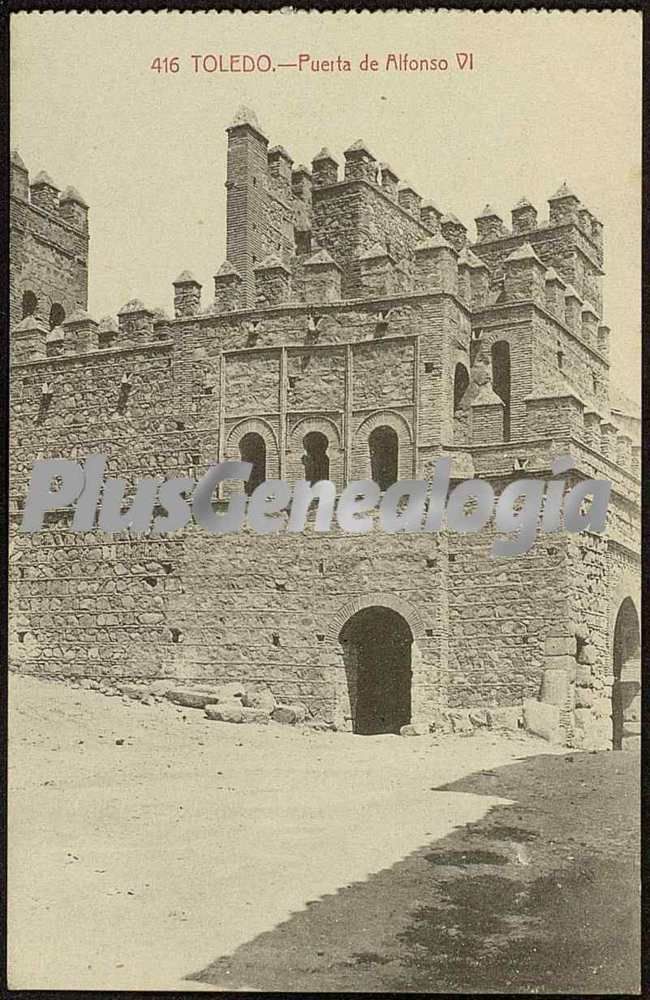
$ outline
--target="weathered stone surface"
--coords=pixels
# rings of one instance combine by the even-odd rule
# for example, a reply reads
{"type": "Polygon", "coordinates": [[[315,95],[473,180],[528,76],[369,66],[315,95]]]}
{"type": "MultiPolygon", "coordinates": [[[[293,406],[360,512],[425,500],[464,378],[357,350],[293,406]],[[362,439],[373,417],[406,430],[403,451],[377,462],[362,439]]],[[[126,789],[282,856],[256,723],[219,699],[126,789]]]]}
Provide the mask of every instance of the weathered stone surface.
{"type": "Polygon", "coordinates": [[[244,709],[240,702],[224,702],[213,704],[207,704],[205,707],[205,715],[209,720],[240,724],[244,722],[244,709]]]}
{"type": "Polygon", "coordinates": [[[149,692],[149,688],[147,685],[127,684],[120,684],[119,689],[123,695],[130,699],[139,700],[147,696],[149,692]]]}
{"type": "Polygon", "coordinates": [[[586,708],[591,707],[594,703],[594,693],[592,689],[587,687],[576,687],[575,692],[575,703],[577,708],[586,708]]]}
{"type": "Polygon", "coordinates": [[[402,726],[400,729],[400,736],[419,736],[428,735],[430,731],[429,726],[423,723],[418,723],[416,724],[413,723],[402,726]]]}
{"type": "Polygon", "coordinates": [[[511,707],[506,706],[486,709],[486,716],[490,727],[496,729],[503,729],[511,731],[517,731],[520,727],[520,722],[522,719],[522,708],[518,706],[511,707]]]}
{"type": "Polygon", "coordinates": [[[266,685],[251,688],[249,687],[246,694],[242,698],[242,703],[246,706],[253,708],[259,708],[270,714],[276,706],[276,700],[272,692],[266,685]]]}
{"type": "Polygon", "coordinates": [[[598,659],[598,651],[595,646],[587,642],[580,650],[578,653],[577,659],[580,664],[594,665],[598,659]]]}
{"type": "Polygon", "coordinates": [[[541,703],[533,699],[526,699],[523,704],[523,708],[525,727],[528,731],[556,745],[562,742],[563,736],[560,726],[560,710],[558,706],[541,703]]]}
{"type": "Polygon", "coordinates": [[[272,719],[279,723],[292,725],[303,722],[306,717],[306,709],[304,705],[295,704],[293,705],[276,705],[271,714],[272,719]]]}
{"type": "Polygon", "coordinates": [[[563,669],[552,668],[544,670],[541,687],[540,700],[546,703],[559,706],[564,706],[567,702],[569,687],[569,678],[567,672],[563,669]]]}
{"type": "Polygon", "coordinates": [[[593,686],[592,679],[593,681],[591,667],[587,665],[578,665],[576,669],[575,682],[577,686],[584,687],[593,686]]]}
{"type": "Polygon", "coordinates": [[[468,710],[455,710],[447,712],[454,733],[466,733],[473,732],[474,727],[470,719],[468,710]]]}
{"type": "Polygon", "coordinates": [[[490,726],[489,725],[487,709],[471,709],[469,712],[469,720],[474,728],[481,728],[490,726]]]}
{"type": "Polygon", "coordinates": [[[195,689],[185,688],[173,688],[166,693],[167,699],[178,705],[190,708],[204,708],[206,705],[216,703],[221,700],[226,701],[226,699],[220,699],[217,695],[195,689]]]}

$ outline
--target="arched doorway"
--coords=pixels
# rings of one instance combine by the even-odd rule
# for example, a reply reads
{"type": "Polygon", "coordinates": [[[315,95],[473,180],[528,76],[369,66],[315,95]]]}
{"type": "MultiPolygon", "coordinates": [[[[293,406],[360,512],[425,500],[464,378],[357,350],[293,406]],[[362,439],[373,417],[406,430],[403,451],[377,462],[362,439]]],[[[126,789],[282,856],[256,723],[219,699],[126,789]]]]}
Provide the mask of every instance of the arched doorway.
{"type": "Polygon", "coordinates": [[[638,736],[640,719],[640,695],[641,679],[639,618],[633,601],[628,597],[623,600],[618,612],[614,629],[613,652],[613,666],[614,682],[612,688],[612,749],[623,749],[627,738],[638,736]]]}
{"type": "Polygon", "coordinates": [[[353,732],[366,735],[381,733],[399,733],[401,727],[411,722],[411,649],[413,637],[410,627],[398,612],[383,606],[372,606],[359,611],[348,620],[340,631],[339,640],[342,646],[349,693],[353,732]]]}
{"type": "Polygon", "coordinates": [[[398,437],[396,431],[391,426],[383,425],[375,428],[369,436],[369,444],[371,471],[371,479],[378,484],[382,493],[398,480],[398,437]]]}
{"type": "Polygon", "coordinates": [[[240,456],[243,462],[251,462],[253,466],[250,477],[245,484],[245,493],[250,496],[254,491],[266,478],[266,444],[260,433],[250,432],[244,435],[239,443],[240,456]]]}

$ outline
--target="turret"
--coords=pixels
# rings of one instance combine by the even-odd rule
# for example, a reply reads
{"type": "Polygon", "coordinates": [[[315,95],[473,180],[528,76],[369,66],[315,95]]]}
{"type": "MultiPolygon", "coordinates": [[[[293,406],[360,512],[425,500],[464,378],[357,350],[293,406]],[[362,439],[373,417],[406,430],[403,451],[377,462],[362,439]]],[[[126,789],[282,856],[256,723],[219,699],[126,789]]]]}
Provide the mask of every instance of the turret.
{"type": "Polygon", "coordinates": [[[398,190],[398,203],[407,211],[416,218],[420,219],[420,214],[421,196],[415,191],[411,185],[407,183],[403,183],[398,190]]]}
{"type": "Polygon", "coordinates": [[[276,145],[269,150],[267,160],[268,164],[269,174],[276,182],[279,188],[287,194],[291,191],[292,181],[292,171],[293,159],[284,147],[280,145],[276,145]]]}
{"type": "Polygon", "coordinates": [[[13,362],[20,363],[44,358],[46,354],[46,336],[48,332],[46,325],[37,315],[29,315],[12,330],[10,342],[13,362]]]}
{"type": "Polygon", "coordinates": [[[372,183],[376,183],[377,173],[377,163],[375,158],[363,140],[359,139],[344,151],[345,163],[345,180],[357,180],[362,179],[372,183]]]}
{"type": "Polygon", "coordinates": [[[578,197],[570,190],[565,181],[552,197],[548,199],[549,207],[549,219],[551,223],[560,224],[570,222],[578,223],[579,219],[578,212],[580,204],[578,197]]]}
{"type": "Polygon", "coordinates": [[[312,197],[312,175],[306,166],[300,164],[292,170],[291,180],[292,192],[294,196],[308,205],[311,205],[312,197]]]}
{"type": "Polygon", "coordinates": [[[566,326],[574,333],[580,335],[582,327],[582,308],[583,302],[572,285],[568,285],[565,291],[565,314],[564,321],[566,326]]]}
{"type": "Polygon", "coordinates": [[[366,295],[376,297],[390,295],[395,289],[395,278],[394,271],[395,261],[385,247],[378,243],[360,255],[360,282],[366,295]]]}
{"type": "Polygon", "coordinates": [[[55,213],[58,208],[58,201],[59,189],[46,172],[40,171],[30,186],[31,200],[32,206],[50,213],[55,213]]]}
{"type": "Polygon", "coordinates": [[[185,271],[173,282],[174,292],[174,313],[176,318],[194,316],[199,313],[201,304],[201,292],[202,286],[189,271],[185,271]]]}
{"type": "Polygon", "coordinates": [[[487,204],[484,208],[481,214],[475,218],[478,242],[496,239],[505,234],[506,230],[502,219],[491,205],[487,204]]]}
{"type": "Polygon", "coordinates": [[[504,275],[504,290],[507,300],[531,299],[539,305],[545,305],[546,281],[546,267],[538,257],[530,243],[525,243],[508,256],[503,263],[504,275]]]}
{"type": "Polygon", "coordinates": [[[334,184],[338,182],[338,163],[327,149],[323,147],[320,152],[316,155],[312,161],[312,172],[313,188],[315,189],[334,184]]]}
{"type": "Polygon", "coordinates": [[[557,273],[554,268],[549,268],[546,273],[545,278],[545,301],[546,309],[562,322],[565,320],[565,297],[566,283],[557,273]]]}
{"type": "Polygon", "coordinates": [[[29,176],[28,171],[21,157],[17,150],[13,150],[11,154],[10,179],[10,190],[11,196],[18,198],[23,201],[29,201],[29,176]]]}
{"type": "Polygon", "coordinates": [[[254,268],[255,282],[255,302],[258,307],[270,306],[288,302],[291,295],[291,272],[281,260],[275,255],[270,255],[254,268]]]}
{"type": "Polygon", "coordinates": [[[66,223],[74,228],[84,231],[88,230],[88,206],[84,199],[74,187],[69,186],[64,190],[59,199],[59,215],[66,223]]]}
{"type": "Polygon", "coordinates": [[[589,302],[585,302],[582,309],[581,318],[581,331],[582,339],[590,346],[597,346],[597,341],[598,315],[594,308],[589,302]]]}
{"type": "Polygon", "coordinates": [[[467,241],[467,230],[463,223],[452,213],[448,213],[441,218],[440,223],[440,231],[445,240],[459,252],[467,241]]]}
{"type": "Polygon", "coordinates": [[[329,302],[341,300],[341,269],[326,250],[319,250],[304,262],[304,278],[305,298],[308,303],[329,302]]]}
{"type": "Polygon", "coordinates": [[[439,233],[418,244],[414,249],[415,265],[415,285],[417,292],[442,291],[452,293],[456,293],[458,289],[458,267],[457,262],[458,254],[454,247],[439,233]]]}
{"type": "Polygon", "coordinates": [[[392,200],[396,201],[398,196],[398,191],[399,177],[388,164],[384,163],[380,165],[381,183],[382,190],[392,200]]]}
{"type": "Polygon", "coordinates": [[[519,202],[515,205],[511,212],[512,229],[513,233],[521,233],[536,229],[537,225],[537,211],[533,204],[525,197],[522,197],[519,202]]]}
{"type": "Polygon", "coordinates": [[[152,338],[154,315],[153,311],[145,307],[141,300],[135,299],[126,303],[118,312],[118,321],[121,343],[130,342],[136,344],[152,338]]]}
{"type": "Polygon", "coordinates": [[[444,214],[430,201],[424,201],[420,208],[420,218],[422,222],[432,230],[436,232],[440,230],[440,221],[444,214]]]}
{"type": "Polygon", "coordinates": [[[99,325],[87,312],[79,308],[63,321],[63,327],[65,336],[64,343],[64,354],[70,354],[86,353],[99,348],[99,325]]]}
{"type": "Polygon", "coordinates": [[[268,170],[267,150],[268,140],[262,131],[255,113],[249,108],[241,107],[228,128],[227,193],[227,232],[226,255],[241,275],[247,304],[252,305],[254,297],[254,281],[253,268],[255,260],[260,260],[264,254],[266,243],[266,185],[268,170]]]}
{"type": "Polygon", "coordinates": [[[215,306],[216,312],[230,312],[243,307],[243,285],[242,276],[227,259],[214,276],[214,286],[215,306]]]}

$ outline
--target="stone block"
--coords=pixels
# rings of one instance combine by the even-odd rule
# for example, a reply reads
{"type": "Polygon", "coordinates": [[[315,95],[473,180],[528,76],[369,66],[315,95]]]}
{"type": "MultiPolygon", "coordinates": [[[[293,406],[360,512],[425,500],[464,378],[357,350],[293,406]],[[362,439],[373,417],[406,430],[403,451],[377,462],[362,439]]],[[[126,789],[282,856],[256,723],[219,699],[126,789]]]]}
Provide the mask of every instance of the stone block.
{"type": "Polygon", "coordinates": [[[583,687],[588,687],[593,686],[593,681],[591,667],[587,665],[578,665],[576,668],[575,681],[576,685],[583,687]]]}
{"type": "Polygon", "coordinates": [[[291,705],[276,705],[271,714],[271,718],[275,721],[279,723],[292,725],[304,722],[307,713],[305,707],[299,704],[291,705]]]}
{"type": "Polygon", "coordinates": [[[628,751],[638,752],[641,748],[641,739],[640,735],[635,735],[627,736],[623,735],[621,743],[621,749],[624,751],[628,751]]]}
{"type": "Polygon", "coordinates": [[[544,651],[545,655],[550,656],[569,655],[575,658],[576,648],[576,641],[575,636],[570,635],[560,636],[548,635],[544,641],[544,651]]]}
{"type": "Polygon", "coordinates": [[[588,727],[593,719],[593,714],[590,708],[576,708],[574,712],[574,720],[577,727],[583,729],[588,727]]]}
{"type": "Polygon", "coordinates": [[[598,698],[594,698],[593,707],[592,705],[593,711],[596,717],[602,719],[610,719],[612,711],[612,703],[610,697],[600,697],[598,698]]]}
{"type": "Polygon", "coordinates": [[[534,699],[526,699],[523,704],[523,709],[525,728],[530,732],[554,744],[561,744],[563,740],[563,735],[560,725],[560,710],[558,706],[541,703],[534,699]]]}
{"type": "Polygon", "coordinates": [[[598,658],[598,652],[595,646],[587,642],[580,650],[578,653],[577,660],[579,664],[592,665],[596,663],[598,658]]]}
{"type": "Polygon", "coordinates": [[[167,699],[180,706],[191,708],[204,708],[208,705],[227,700],[209,692],[188,688],[173,688],[166,693],[167,699]]]}
{"type": "Polygon", "coordinates": [[[244,706],[264,710],[266,713],[271,714],[277,703],[272,691],[265,685],[248,690],[242,698],[242,702],[244,706]]]}
{"type": "Polygon", "coordinates": [[[575,704],[577,708],[591,708],[594,703],[594,693],[592,689],[588,687],[576,687],[575,694],[575,704]]]}
{"type": "Polygon", "coordinates": [[[419,736],[428,735],[430,731],[428,724],[420,723],[413,723],[402,726],[400,729],[400,736],[419,736]]]}
{"type": "Polygon", "coordinates": [[[502,729],[510,731],[517,731],[520,727],[519,723],[522,718],[522,708],[517,706],[512,707],[508,706],[503,706],[486,709],[486,714],[489,726],[494,729],[502,729]]]}
{"type": "Polygon", "coordinates": [[[244,709],[239,701],[234,701],[230,703],[225,702],[205,705],[205,715],[209,720],[240,724],[244,722],[244,709]]]}
{"type": "Polygon", "coordinates": [[[447,713],[454,733],[464,733],[473,732],[474,728],[470,719],[468,710],[454,710],[447,713]]]}
{"type": "Polygon", "coordinates": [[[119,690],[122,695],[128,698],[136,700],[140,700],[148,695],[149,691],[149,687],[146,685],[124,684],[119,684],[119,690]]]}
{"type": "Polygon", "coordinates": [[[567,702],[569,690],[569,675],[565,669],[550,668],[544,669],[541,688],[541,701],[548,704],[560,706],[564,706],[567,702]]]}
{"type": "Polygon", "coordinates": [[[166,695],[170,689],[176,686],[176,681],[172,678],[167,679],[160,679],[149,682],[147,686],[150,692],[155,695],[166,695]]]}

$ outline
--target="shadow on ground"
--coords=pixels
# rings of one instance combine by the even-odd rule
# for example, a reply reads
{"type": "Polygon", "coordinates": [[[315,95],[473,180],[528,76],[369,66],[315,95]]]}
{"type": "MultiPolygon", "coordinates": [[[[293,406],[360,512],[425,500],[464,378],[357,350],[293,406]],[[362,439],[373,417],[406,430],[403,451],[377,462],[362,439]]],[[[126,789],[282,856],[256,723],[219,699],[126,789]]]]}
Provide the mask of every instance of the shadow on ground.
{"type": "Polygon", "coordinates": [[[514,804],[495,807],[478,823],[470,824],[412,854],[389,869],[314,902],[271,931],[261,935],[187,979],[223,988],[276,991],[629,993],[639,991],[639,754],[605,752],[588,754],[543,755],[431,789],[433,809],[437,791],[494,795],[511,800],[514,804]]]}

